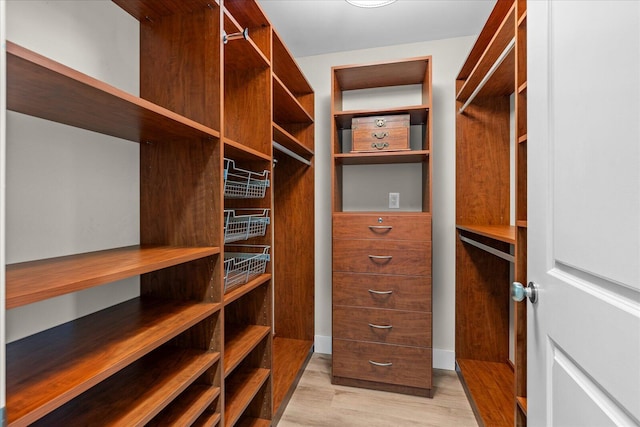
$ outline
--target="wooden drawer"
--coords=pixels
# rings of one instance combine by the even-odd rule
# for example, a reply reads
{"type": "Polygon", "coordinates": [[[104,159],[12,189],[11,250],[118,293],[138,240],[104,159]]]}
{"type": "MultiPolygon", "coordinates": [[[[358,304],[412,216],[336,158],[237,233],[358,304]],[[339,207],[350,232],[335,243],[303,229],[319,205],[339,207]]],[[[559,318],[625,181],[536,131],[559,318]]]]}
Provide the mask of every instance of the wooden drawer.
{"type": "Polygon", "coordinates": [[[423,388],[431,388],[432,374],[432,349],[426,348],[411,347],[333,339],[333,376],[357,379],[423,388]]]}
{"type": "Polygon", "coordinates": [[[431,214],[425,213],[397,214],[367,214],[335,213],[333,216],[333,232],[336,237],[342,239],[374,239],[397,240],[431,241],[431,214]]]}
{"type": "Polygon", "coordinates": [[[342,306],[333,306],[333,334],[334,338],[362,341],[413,346],[418,347],[431,347],[431,313],[367,308],[361,308],[342,306]]]}
{"type": "Polygon", "coordinates": [[[432,293],[431,278],[423,276],[383,275],[337,272],[333,274],[333,287],[332,292],[334,305],[339,305],[415,311],[432,312],[431,297],[432,293]]]}
{"type": "Polygon", "coordinates": [[[363,152],[388,151],[409,150],[410,146],[409,142],[410,138],[409,130],[410,122],[410,118],[409,114],[399,115],[361,117],[352,119],[352,131],[353,139],[352,152],[363,152]]]}
{"type": "Polygon", "coordinates": [[[395,274],[421,276],[431,276],[431,242],[359,240],[351,240],[333,239],[333,271],[354,272],[382,274],[395,274]]]}

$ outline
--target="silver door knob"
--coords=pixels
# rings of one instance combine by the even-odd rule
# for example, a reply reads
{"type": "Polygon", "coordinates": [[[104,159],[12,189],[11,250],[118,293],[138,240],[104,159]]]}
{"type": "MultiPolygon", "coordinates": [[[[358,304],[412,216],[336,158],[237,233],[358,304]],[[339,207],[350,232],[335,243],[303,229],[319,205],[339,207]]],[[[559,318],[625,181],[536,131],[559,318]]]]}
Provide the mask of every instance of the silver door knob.
{"type": "Polygon", "coordinates": [[[514,301],[518,302],[523,301],[525,297],[529,298],[531,303],[536,303],[538,298],[538,294],[537,285],[533,282],[529,282],[526,288],[521,282],[513,282],[511,286],[511,296],[514,301]]]}

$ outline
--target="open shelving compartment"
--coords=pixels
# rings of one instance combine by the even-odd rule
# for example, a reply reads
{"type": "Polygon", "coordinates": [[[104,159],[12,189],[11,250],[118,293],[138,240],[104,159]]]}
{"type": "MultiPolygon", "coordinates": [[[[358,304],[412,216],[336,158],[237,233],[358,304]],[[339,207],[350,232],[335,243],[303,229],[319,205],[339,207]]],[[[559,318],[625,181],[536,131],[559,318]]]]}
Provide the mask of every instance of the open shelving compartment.
{"type": "Polygon", "coordinates": [[[526,304],[512,302],[510,294],[511,281],[526,281],[526,1],[498,0],[457,78],[456,163],[456,367],[480,425],[511,426],[526,426],[526,304]],[[487,389],[494,390],[489,397],[487,389]]]}

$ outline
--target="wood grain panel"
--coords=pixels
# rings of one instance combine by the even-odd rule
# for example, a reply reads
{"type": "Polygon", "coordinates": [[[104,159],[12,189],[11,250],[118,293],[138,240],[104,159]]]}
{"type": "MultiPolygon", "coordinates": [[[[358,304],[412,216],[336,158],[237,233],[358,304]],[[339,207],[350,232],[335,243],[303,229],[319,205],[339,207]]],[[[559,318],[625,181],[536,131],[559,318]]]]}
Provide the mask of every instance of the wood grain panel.
{"type": "MultiPolygon", "coordinates": [[[[504,363],[508,359],[509,333],[508,321],[509,317],[510,286],[509,275],[510,266],[508,262],[470,245],[466,245],[457,238],[456,250],[456,356],[460,358],[472,359],[504,363]]],[[[484,240],[478,235],[478,241],[487,244],[496,243],[488,239],[484,240]]],[[[508,251],[506,243],[503,250],[508,251]]]]}
{"type": "Polygon", "coordinates": [[[410,150],[408,151],[383,152],[353,153],[336,154],[334,157],[336,164],[352,165],[357,164],[389,164],[412,163],[421,163],[425,164],[428,160],[431,152],[424,150],[410,150]]]}
{"type": "Polygon", "coordinates": [[[217,304],[198,304],[137,298],[7,345],[7,419],[9,423],[30,423],[60,406],[195,324],[216,312],[221,307],[217,304]]]}
{"type": "Polygon", "coordinates": [[[134,425],[142,425],[148,422],[184,390],[209,367],[219,359],[219,353],[205,353],[195,350],[179,350],[172,348],[162,348],[131,365],[116,375],[100,383],[72,401],[33,424],[34,426],[75,425],[108,425],[127,427],[134,425]]]}
{"type": "Polygon", "coordinates": [[[178,14],[188,13],[206,8],[208,3],[207,1],[199,0],[111,0],[139,21],[154,21],[163,16],[178,14]]]}
{"type": "Polygon", "coordinates": [[[422,84],[430,57],[419,57],[394,61],[388,61],[375,63],[364,65],[351,65],[331,67],[341,91],[369,88],[417,84],[422,84]]]}
{"type": "Polygon", "coordinates": [[[431,214],[409,213],[400,213],[396,214],[378,213],[365,214],[361,213],[336,213],[333,214],[333,232],[336,237],[342,239],[361,239],[394,240],[431,241],[431,214]]]}
{"type": "Polygon", "coordinates": [[[261,368],[248,370],[236,373],[227,380],[225,402],[226,400],[224,421],[226,425],[233,426],[251,402],[251,401],[268,379],[270,374],[270,370],[261,368]]]}
{"type": "Polygon", "coordinates": [[[287,406],[290,398],[293,394],[300,378],[302,376],[308,361],[313,353],[313,341],[291,339],[275,336],[273,340],[273,352],[272,373],[274,420],[275,425],[287,406]]]}
{"type": "Polygon", "coordinates": [[[383,344],[377,344],[333,339],[333,377],[339,377],[352,378],[378,382],[424,388],[431,388],[432,373],[431,349],[383,344]],[[370,361],[380,363],[391,363],[391,366],[374,366],[370,361]]]}
{"type": "MultiPolygon", "coordinates": [[[[214,427],[219,425],[221,418],[221,416],[219,412],[206,411],[193,423],[193,427],[214,427]]],[[[178,427],[180,426],[175,426],[178,427]]]]}
{"type": "Polygon", "coordinates": [[[245,358],[272,330],[269,326],[248,325],[234,329],[229,327],[225,331],[224,375],[228,376],[245,358]]]}
{"type": "Polygon", "coordinates": [[[509,171],[510,158],[509,145],[510,134],[509,129],[509,97],[477,100],[465,110],[464,114],[458,114],[456,122],[457,143],[456,150],[456,224],[508,225],[510,221],[510,200],[509,171]]]}
{"type": "Polygon", "coordinates": [[[177,140],[211,138],[220,138],[219,128],[211,128],[184,117],[158,105],[134,96],[15,44],[7,40],[7,109],[52,121],[136,142],[177,140]],[[67,96],[59,96],[62,92],[67,96]]]}
{"type": "Polygon", "coordinates": [[[333,338],[340,339],[412,346],[431,348],[431,339],[432,319],[430,313],[380,309],[341,306],[333,305],[333,338]]]}
{"type": "Polygon", "coordinates": [[[220,388],[207,386],[199,384],[193,384],[179,396],[159,414],[146,425],[149,427],[167,427],[165,426],[179,427],[193,424],[198,419],[220,394],[220,388]]]}
{"type": "Polygon", "coordinates": [[[378,308],[388,309],[431,312],[431,278],[423,276],[379,275],[352,273],[334,272],[332,298],[335,305],[378,308]],[[385,294],[378,294],[374,292],[392,292],[385,294]]]}
{"type": "Polygon", "coordinates": [[[300,139],[293,134],[290,130],[291,126],[288,129],[274,122],[273,125],[273,140],[279,144],[306,159],[310,161],[314,155],[313,148],[313,140],[311,140],[311,145],[307,139],[300,139]]]}
{"type": "Polygon", "coordinates": [[[273,120],[277,123],[285,124],[290,123],[309,123],[313,122],[313,118],[302,105],[295,95],[291,93],[281,80],[275,75],[273,75],[273,120]]]}
{"type": "Polygon", "coordinates": [[[108,250],[8,265],[6,269],[6,308],[9,309],[67,293],[73,292],[175,265],[219,253],[219,248],[212,247],[194,248],[181,247],[143,246],[136,245],[108,250]]]}
{"type": "Polygon", "coordinates": [[[217,130],[221,130],[221,57],[220,8],[212,1],[211,8],[205,7],[194,13],[171,15],[152,22],[145,20],[140,24],[140,91],[141,97],[217,130]]]}
{"type": "Polygon", "coordinates": [[[354,272],[384,274],[416,275],[431,276],[431,242],[417,241],[383,241],[351,239],[353,240],[333,239],[333,270],[339,272],[354,272]],[[372,257],[384,257],[383,259],[372,257]]]}
{"type": "Polygon", "coordinates": [[[314,337],[314,300],[315,296],[314,275],[315,270],[314,257],[314,244],[315,234],[314,227],[315,209],[312,195],[314,191],[314,167],[309,167],[287,156],[278,156],[278,163],[274,170],[274,206],[273,210],[274,222],[274,240],[273,251],[275,318],[274,330],[279,337],[312,341],[314,337]]]}
{"type": "MultiPolygon", "coordinates": [[[[290,91],[297,96],[304,94],[312,94],[314,91],[290,52],[277,33],[274,28],[273,33],[273,41],[272,70],[290,91]]],[[[313,116],[313,111],[311,108],[310,112],[313,116]]]]}
{"type": "Polygon", "coordinates": [[[334,112],[334,118],[338,129],[351,129],[353,119],[359,117],[367,117],[377,115],[409,114],[410,118],[410,125],[423,125],[427,123],[427,116],[431,105],[422,104],[424,105],[383,108],[375,110],[359,110],[337,111],[334,112]]]}

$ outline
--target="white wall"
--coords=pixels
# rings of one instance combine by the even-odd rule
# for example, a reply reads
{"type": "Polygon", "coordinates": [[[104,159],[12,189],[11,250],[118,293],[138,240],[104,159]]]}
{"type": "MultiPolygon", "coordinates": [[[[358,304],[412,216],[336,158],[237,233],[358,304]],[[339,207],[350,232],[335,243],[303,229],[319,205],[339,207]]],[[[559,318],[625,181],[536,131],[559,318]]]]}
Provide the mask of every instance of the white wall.
{"type": "Polygon", "coordinates": [[[0,425],[5,425],[5,408],[6,404],[5,389],[6,368],[5,355],[5,312],[3,308],[5,305],[5,245],[4,241],[5,231],[5,187],[6,151],[5,137],[6,131],[6,82],[5,21],[5,4],[4,0],[0,0],[0,425]]]}
{"type": "Polygon", "coordinates": [[[451,39],[296,58],[315,91],[315,107],[316,223],[316,273],[315,314],[316,352],[331,353],[331,177],[330,173],[331,85],[330,68],[335,65],[354,64],[429,55],[433,61],[433,115],[434,119],[432,160],[433,164],[433,332],[434,368],[454,369],[455,327],[455,104],[454,100],[455,78],[476,37],[463,37],[451,39]]]}
{"type": "MultiPolygon", "coordinates": [[[[8,111],[7,116],[6,238],[6,263],[12,263],[130,245],[139,243],[139,148],[138,144],[8,111]]],[[[110,1],[6,1],[6,39],[135,95],[139,94],[139,41],[138,22],[110,1]]],[[[10,310],[6,314],[6,335],[9,342],[134,297],[138,294],[138,277],[10,310]]]]}

